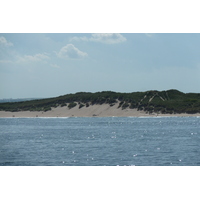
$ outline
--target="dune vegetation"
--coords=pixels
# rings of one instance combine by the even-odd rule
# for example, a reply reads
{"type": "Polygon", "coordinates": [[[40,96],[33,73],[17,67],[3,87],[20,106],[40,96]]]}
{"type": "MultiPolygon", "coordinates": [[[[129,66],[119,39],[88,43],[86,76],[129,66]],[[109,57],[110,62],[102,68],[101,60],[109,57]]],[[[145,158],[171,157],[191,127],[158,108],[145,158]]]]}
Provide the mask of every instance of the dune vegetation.
{"type": "Polygon", "coordinates": [[[96,104],[100,105],[104,104],[108,104],[111,106],[116,105],[114,104],[119,103],[118,109],[128,109],[126,108],[141,110],[145,111],[147,113],[177,114],[182,113],[186,113],[191,114],[200,113],[200,93],[184,93],[177,90],[171,89],[173,90],[161,91],[152,90],[150,91],[142,92],[122,93],[110,91],[105,91],[93,93],[89,92],[80,92],[73,94],[69,94],[53,98],[48,98],[44,99],[34,100],[19,102],[0,103],[0,111],[9,111],[13,112],[20,111],[41,111],[45,112],[50,110],[56,107],[62,107],[66,106],[70,109],[78,105],[80,110],[83,106],[88,107],[96,104]]]}

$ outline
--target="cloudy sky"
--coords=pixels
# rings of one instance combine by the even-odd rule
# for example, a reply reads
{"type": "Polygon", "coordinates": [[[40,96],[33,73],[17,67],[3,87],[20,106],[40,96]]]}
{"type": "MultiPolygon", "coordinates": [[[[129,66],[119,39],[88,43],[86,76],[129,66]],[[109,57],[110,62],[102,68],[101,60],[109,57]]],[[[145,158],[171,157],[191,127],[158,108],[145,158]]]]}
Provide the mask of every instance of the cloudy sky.
{"type": "Polygon", "coordinates": [[[184,92],[200,92],[200,34],[166,34],[162,33],[154,34],[125,33],[75,34],[70,33],[41,34],[32,33],[24,34],[18,33],[0,34],[0,98],[28,98],[53,97],[70,93],[74,93],[82,91],[93,92],[110,90],[120,92],[129,92],[153,90],[158,90],[177,89],[184,92]]]}

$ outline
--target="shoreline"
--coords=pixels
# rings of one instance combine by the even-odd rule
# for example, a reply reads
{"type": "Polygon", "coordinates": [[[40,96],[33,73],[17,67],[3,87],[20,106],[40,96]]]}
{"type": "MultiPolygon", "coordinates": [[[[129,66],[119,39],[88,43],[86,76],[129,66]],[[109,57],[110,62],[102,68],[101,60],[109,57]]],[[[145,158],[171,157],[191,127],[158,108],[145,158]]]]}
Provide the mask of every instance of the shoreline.
{"type": "Polygon", "coordinates": [[[139,111],[136,109],[130,109],[128,108],[123,110],[120,108],[118,108],[118,104],[113,105],[115,106],[111,106],[108,104],[103,104],[101,105],[91,105],[88,107],[83,107],[79,109],[78,105],[70,109],[67,106],[61,107],[52,108],[52,110],[44,112],[45,111],[22,111],[14,112],[4,111],[0,111],[0,118],[38,118],[42,118],[42,117],[46,118],[69,117],[191,117],[189,116],[194,117],[200,116],[200,113],[192,114],[180,113],[182,114],[160,114],[154,113],[150,114],[145,112],[146,111],[139,111]]]}

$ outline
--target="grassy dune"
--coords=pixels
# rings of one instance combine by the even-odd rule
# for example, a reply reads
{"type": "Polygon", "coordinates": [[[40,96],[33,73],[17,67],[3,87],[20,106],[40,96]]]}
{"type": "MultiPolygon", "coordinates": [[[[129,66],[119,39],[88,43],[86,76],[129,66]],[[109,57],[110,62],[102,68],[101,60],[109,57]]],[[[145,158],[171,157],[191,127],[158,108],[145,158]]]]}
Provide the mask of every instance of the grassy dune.
{"type": "Polygon", "coordinates": [[[173,90],[161,91],[152,90],[144,92],[122,93],[109,91],[98,92],[94,93],[86,92],[81,92],[73,94],[69,94],[53,98],[49,98],[45,99],[35,100],[19,102],[4,103],[0,103],[0,111],[9,111],[13,112],[24,111],[41,111],[45,112],[57,107],[62,107],[66,106],[70,109],[78,105],[80,109],[84,107],[88,107],[92,105],[96,105],[109,104],[110,107],[114,106],[117,103],[119,103],[118,109],[124,109],[128,108],[132,109],[136,109],[140,111],[144,111],[147,113],[177,114],[184,113],[193,114],[200,113],[200,93],[184,93],[177,90],[173,90]]]}

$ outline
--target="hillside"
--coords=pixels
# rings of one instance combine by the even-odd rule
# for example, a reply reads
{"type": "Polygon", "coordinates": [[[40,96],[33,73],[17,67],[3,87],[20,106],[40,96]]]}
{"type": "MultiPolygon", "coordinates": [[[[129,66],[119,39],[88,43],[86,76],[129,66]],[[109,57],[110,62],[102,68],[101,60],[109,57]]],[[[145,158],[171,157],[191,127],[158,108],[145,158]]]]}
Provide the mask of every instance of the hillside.
{"type": "Polygon", "coordinates": [[[68,106],[69,110],[78,104],[80,110],[83,107],[88,107],[91,105],[96,105],[109,104],[110,107],[114,106],[116,103],[120,103],[117,109],[124,109],[128,108],[132,109],[136,109],[140,111],[144,111],[147,113],[160,113],[165,114],[186,113],[191,114],[200,113],[200,93],[184,93],[177,90],[173,90],[161,91],[152,90],[144,92],[122,93],[109,91],[98,92],[94,93],[86,92],[81,92],[73,94],[69,94],[53,98],[42,99],[38,100],[24,101],[22,102],[0,103],[0,111],[10,111],[14,112],[21,111],[41,111],[45,112],[51,110],[52,108],[68,106]]]}

